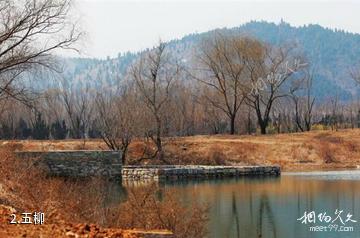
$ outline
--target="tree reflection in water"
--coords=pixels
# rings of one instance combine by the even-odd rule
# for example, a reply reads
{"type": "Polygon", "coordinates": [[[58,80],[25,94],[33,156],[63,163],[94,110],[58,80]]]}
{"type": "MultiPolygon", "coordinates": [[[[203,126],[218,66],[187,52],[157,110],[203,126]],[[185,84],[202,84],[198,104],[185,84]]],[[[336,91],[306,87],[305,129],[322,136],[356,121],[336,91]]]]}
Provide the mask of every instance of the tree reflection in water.
{"type": "Polygon", "coordinates": [[[240,238],[240,229],[239,216],[237,208],[236,201],[235,193],[233,191],[232,196],[232,212],[233,218],[235,222],[236,230],[236,237],[239,238],[240,238]]]}
{"type": "Polygon", "coordinates": [[[272,211],[268,197],[269,196],[265,193],[262,193],[260,197],[259,213],[257,227],[257,231],[258,237],[263,237],[262,232],[264,218],[267,218],[272,231],[273,237],[274,238],[278,237],[277,236],[275,221],[273,212],[272,211]]]}

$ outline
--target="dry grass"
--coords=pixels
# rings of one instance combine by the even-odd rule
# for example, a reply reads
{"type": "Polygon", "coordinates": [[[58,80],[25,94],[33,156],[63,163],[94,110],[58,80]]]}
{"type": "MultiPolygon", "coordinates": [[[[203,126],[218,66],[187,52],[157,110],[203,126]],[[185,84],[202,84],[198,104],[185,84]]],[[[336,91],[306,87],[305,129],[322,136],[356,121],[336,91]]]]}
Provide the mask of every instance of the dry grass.
{"type": "Polygon", "coordinates": [[[174,195],[163,191],[154,185],[145,187],[128,189],[128,199],[120,208],[121,212],[117,220],[117,226],[130,229],[134,228],[151,229],[163,229],[172,231],[176,238],[199,238],[206,237],[207,232],[206,225],[208,220],[207,215],[207,210],[206,206],[198,204],[193,204],[190,206],[184,206],[176,199],[174,195]]]}
{"type": "MultiPolygon", "coordinates": [[[[169,163],[176,164],[233,165],[268,165],[277,164],[282,166],[283,170],[309,170],[327,168],[344,168],[360,166],[360,129],[349,130],[331,131],[315,131],[304,133],[284,134],[260,136],[232,136],[228,135],[206,136],[198,136],[174,138],[166,138],[164,147],[166,152],[166,156],[169,163]]],[[[101,140],[91,140],[86,142],[85,147],[82,140],[66,140],[62,141],[13,141],[21,150],[40,150],[63,149],[71,150],[79,148],[90,149],[107,149],[101,140]]],[[[129,149],[129,163],[137,163],[137,159],[143,155],[144,145],[141,140],[134,140],[129,149]]],[[[161,162],[152,160],[145,160],[141,163],[156,164],[161,162]]]]}
{"type": "MultiPolygon", "coordinates": [[[[57,224],[61,221],[67,221],[74,223],[96,224],[102,227],[150,230],[169,230],[174,232],[175,237],[181,238],[194,237],[204,237],[206,232],[207,212],[204,206],[196,205],[187,207],[183,206],[176,198],[166,193],[162,199],[158,198],[159,189],[153,186],[127,190],[128,198],[125,203],[117,199],[110,199],[112,196],[111,192],[115,190],[118,185],[98,178],[80,179],[75,180],[56,177],[47,177],[40,163],[37,163],[37,159],[22,159],[14,157],[13,150],[21,148],[20,144],[10,144],[0,149],[0,184],[4,191],[0,196],[0,205],[7,205],[15,208],[19,212],[29,212],[40,211],[46,213],[46,224],[57,224]]],[[[86,226],[87,232],[90,232],[90,226],[86,226]]]]}
{"type": "MultiPolygon", "coordinates": [[[[214,148],[223,155],[223,164],[269,165],[276,164],[281,165],[283,170],[308,170],[357,167],[360,163],[360,129],[353,130],[345,130],[334,132],[315,131],[303,133],[257,136],[199,136],[176,139],[167,150],[169,157],[182,158],[193,157],[196,162],[200,156],[205,158],[206,152],[211,153],[214,148]],[[185,145],[187,150],[180,150],[185,145]]],[[[177,163],[182,163],[181,159],[178,159],[177,163]]]]}
{"type": "Polygon", "coordinates": [[[7,192],[3,197],[3,204],[10,205],[20,211],[41,211],[47,213],[47,219],[55,221],[59,219],[66,220],[71,220],[75,222],[93,222],[100,218],[104,215],[98,213],[102,210],[98,208],[107,194],[104,191],[106,181],[98,179],[76,180],[69,180],[62,178],[52,177],[48,177],[41,166],[41,163],[37,163],[37,159],[17,159],[11,151],[15,148],[11,146],[6,149],[0,149],[0,180],[2,184],[7,192]]]}

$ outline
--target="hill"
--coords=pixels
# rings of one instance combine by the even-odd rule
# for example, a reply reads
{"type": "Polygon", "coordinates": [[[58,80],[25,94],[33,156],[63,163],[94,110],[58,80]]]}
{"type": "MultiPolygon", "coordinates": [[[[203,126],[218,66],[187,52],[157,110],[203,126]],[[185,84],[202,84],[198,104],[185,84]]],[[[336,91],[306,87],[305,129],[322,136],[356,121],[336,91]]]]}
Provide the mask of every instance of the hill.
{"type": "MultiPolygon", "coordinates": [[[[224,33],[241,34],[255,37],[265,42],[277,45],[284,43],[296,43],[301,50],[311,63],[314,72],[314,93],[319,100],[326,100],[328,96],[338,94],[339,98],[343,100],[349,100],[358,93],[349,74],[350,68],[360,61],[360,34],[351,33],[341,30],[324,28],[319,25],[307,25],[299,27],[294,27],[287,23],[283,22],[279,24],[253,21],[234,28],[215,29],[224,33]]],[[[123,78],[127,68],[131,63],[141,52],[120,54],[117,58],[109,58],[102,60],[97,59],[75,58],[68,58],[64,59],[64,72],[63,77],[77,87],[92,86],[96,88],[103,87],[110,87],[116,85],[119,79],[123,78]]],[[[203,39],[214,31],[210,32],[191,34],[179,39],[168,42],[169,47],[175,57],[185,62],[191,62],[192,52],[203,39]]]]}

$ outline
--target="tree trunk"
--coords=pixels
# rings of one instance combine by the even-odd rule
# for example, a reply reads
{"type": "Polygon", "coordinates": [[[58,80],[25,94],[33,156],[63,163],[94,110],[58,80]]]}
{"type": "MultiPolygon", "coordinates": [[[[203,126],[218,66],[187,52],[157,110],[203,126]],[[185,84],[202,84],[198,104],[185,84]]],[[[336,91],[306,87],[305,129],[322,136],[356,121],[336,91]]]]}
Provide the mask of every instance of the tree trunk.
{"type": "Polygon", "coordinates": [[[123,145],[121,158],[122,162],[122,165],[125,165],[127,152],[128,149],[128,145],[123,145]]]}
{"type": "Polygon", "coordinates": [[[308,121],[306,121],[306,131],[311,131],[311,124],[310,120],[308,121]]]}
{"type": "Polygon", "coordinates": [[[266,113],[265,114],[263,118],[261,112],[259,102],[256,102],[254,108],[256,110],[257,120],[261,130],[261,134],[266,134],[266,129],[268,125],[269,115],[270,110],[266,113]]]}
{"type": "Polygon", "coordinates": [[[260,124],[261,134],[265,135],[266,133],[266,128],[267,126],[263,123],[260,124]]]}
{"type": "Polygon", "coordinates": [[[251,116],[250,107],[248,110],[248,115],[247,128],[248,134],[251,135],[251,116]]]}
{"type": "Polygon", "coordinates": [[[230,116],[230,134],[233,135],[235,134],[235,115],[231,115],[233,116],[230,116]]]}
{"type": "Polygon", "coordinates": [[[155,145],[156,143],[157,149],[157,158],[161,161],[165,161],[164,158],[164,154],[162,146],[161,135],[161,131],[162,127],[160,118],[158,116],[156,119],[157,123],[156,140],[155,145]]]}
{"type": "Polygon", "coordinates": [[[268,120],[259,120],[259,124],[261,132],[262,135],[267,134],[266,131],[266,129],[268,125],[268,120]]]}
{"type": "Polygon", "coordinates": [[[160,161],[164,161],[164,154],[162,146],[161,138],[159,137],[156,138],[157,153],[157,157],[160,161]]]}

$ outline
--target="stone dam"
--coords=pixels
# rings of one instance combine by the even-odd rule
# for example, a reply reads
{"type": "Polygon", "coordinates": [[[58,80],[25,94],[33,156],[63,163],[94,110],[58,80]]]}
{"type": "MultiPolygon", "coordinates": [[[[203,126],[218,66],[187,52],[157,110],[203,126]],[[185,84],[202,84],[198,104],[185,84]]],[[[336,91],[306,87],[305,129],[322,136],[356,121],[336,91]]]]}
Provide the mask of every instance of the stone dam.
{"type": "Polygon", "coordinates": [[[279,176],[281,172],[280,166],[214,166],[192,165],[150,165],[128,166],[122,166],[121,159],[121,152],[115,151],[26,151],[22,152],[16,152],[17,156],[22,159],[31,158],[36,158],[36,163],[45,167],[49,175],[53,176],[76,177],[101,176],[112,179],[133,180],[168,180],[191,179],[232,178],[230,177],[253,176],[279,176]]]}

